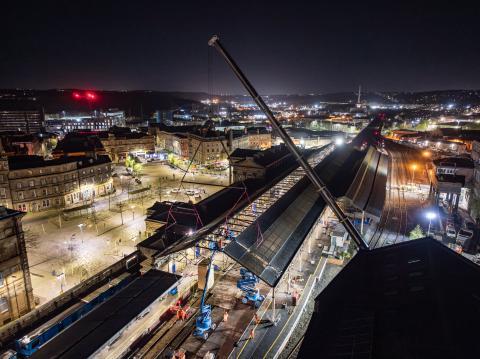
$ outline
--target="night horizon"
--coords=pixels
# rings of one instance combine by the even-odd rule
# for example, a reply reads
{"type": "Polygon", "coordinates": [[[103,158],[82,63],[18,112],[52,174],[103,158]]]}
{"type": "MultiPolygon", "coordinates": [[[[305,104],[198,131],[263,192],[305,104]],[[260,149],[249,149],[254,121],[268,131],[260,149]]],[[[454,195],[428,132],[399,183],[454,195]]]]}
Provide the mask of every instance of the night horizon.
{"type": "Polygon", "coordinates": [[[472,41],[480,35],[475,20],[479,12],[478,6],[435,4],[372,5],[354,2],[335,5],[306,4],[299,2],[285,6],[244,2],[233,9],[221,3],[200,4],[190,3],[163,5],[147,2],[139,4],[101,3],[85,1],[80,4],[57,4],[47,8],[38,3],[30,5],[27,11],[19,5],[4,5],[6,20],[1,26],[6,39],[0,60],[0,88],[30,88],[34,89],[77,88],[105,90],[138,90],[196,92],[211,92],[217,94],[243,94],[242,90],[223,62],[206,44],[213,33],[219,35],[228,50],[237,57],[240,65],[262,94],[294,94],[355,92],[360,84],[365,92],[426,91],[480,88],[479,46],[472,41]]]}

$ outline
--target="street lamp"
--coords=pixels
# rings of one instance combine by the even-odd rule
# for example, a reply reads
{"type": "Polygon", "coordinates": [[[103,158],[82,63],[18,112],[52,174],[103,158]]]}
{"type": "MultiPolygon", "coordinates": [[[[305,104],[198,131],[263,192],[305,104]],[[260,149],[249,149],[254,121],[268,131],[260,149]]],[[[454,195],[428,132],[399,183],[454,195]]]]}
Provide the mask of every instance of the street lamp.
{"type": "Polygon", "coordinates": [[[423,151],[422,154],[423,157],[428,158],[431,156],[431,152],[429,151],[423,151]]]}
{"type": "Polygon", "coordinates": [[[436,213],[432,211],[430,211],[426,213],[426,216],[429,221],[428,232],[427,230],[427,235],[430,235],[431,221],[436,218],[436,213]]]}
{"type": "Polygon", "coordinates": [[[416,164],[412,164],[411,167],[413,174],[412,179],[412,183],[414,183],[415,175],[415,171],[417,167],[417,165],[416,164]]]}
{"type": "Polygon", "coordinates": [[[79,229],[80,229],[82,239],[81,237],[82,244],[84,242],[83,239],[83,229],[85,225],[84,223],[79,223],[81,224],[78,224],[79,229]]]}

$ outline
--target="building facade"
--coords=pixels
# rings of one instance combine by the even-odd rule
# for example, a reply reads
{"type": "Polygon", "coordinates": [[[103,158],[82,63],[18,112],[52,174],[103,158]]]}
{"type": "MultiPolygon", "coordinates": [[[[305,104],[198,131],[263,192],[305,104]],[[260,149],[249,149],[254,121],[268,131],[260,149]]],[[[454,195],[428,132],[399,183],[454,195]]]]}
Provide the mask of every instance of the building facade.
{"type": "Polygon", "coordinates": [[[113,191],[111,166],[111,162],[108,156],[97,156],[97,158],[83,157],[68,157],[52,160],[46,160],[37,156],[17,156],[2,160],[2,170],[0,174],[3,180],[0,184],[0,194],[5,193],[4,202],[17,210],[35,212],[55,208],[70,207],[92,201],[96,197],[105,195],[113,191]]]}
{"type": "Polygon", "coordinates": [[[0,326],[18,318],[32,310],[35,306],[29,268],[24,236],[22,228],[21,219],[25,213],[5,208],[0,206],[0,326]]]}
{"type": "Polygon", "coordinates": [[[32,133],[39,132],[43,129],[44,125],[43,116],[42,112],[38,110],[10,110],[6,111],[4,110],[0,110],[0,131],[19,131],[24,132],[28,134],[32,133]]]}
{"type": "Polygon", "coordinates": [[[117,163],[125,160],[128,154],[144,157],[149,152],[155,152],[155,136],[144,133],[126,133],[122,134],[114,133],[108,133],[106,138],[101,137],[100,139],[105,150],[113,162],[117,163]]]}
{"type": "Polygon", "coordinates": [[[67,114],[63,112],[62,113],[48,114],[45,115],[45,126],[47,131],[59,133],[67,133],[80,130],[87,129],[94,131],[105,131],[114,126],[125,126],[125,115],[123,111],[113,110],[108,111],[96,111],[89,113],[67,114]]]}
{"type": "Polygon", "coordinates": [[[474,175],[474,163],[470,158],[462,157],[450,157],[433,160],[434,174],[430,188],[430,194],[433,198],[436,204],[444,204],[451,212],[456,212],[459,207],[467,211],[470,200],[470,191],[474,175]]]}
{"type": "Polygon", "coordinates": [[[198,163],[208,163],[228,159],[228,155],[236,149],[266,149],[271,147],[272,143],[271,133],[263,129],[246,129],[242,131],[235,131],[231,130],[224,133],[218,131],[200,130],[191,127],[186,127],[176,126],[179,128],[171,128],[167,130],[156,129],[156,136],[157,146],[161,149],[171,152],[185,159],[193,160],[198,163]]]}

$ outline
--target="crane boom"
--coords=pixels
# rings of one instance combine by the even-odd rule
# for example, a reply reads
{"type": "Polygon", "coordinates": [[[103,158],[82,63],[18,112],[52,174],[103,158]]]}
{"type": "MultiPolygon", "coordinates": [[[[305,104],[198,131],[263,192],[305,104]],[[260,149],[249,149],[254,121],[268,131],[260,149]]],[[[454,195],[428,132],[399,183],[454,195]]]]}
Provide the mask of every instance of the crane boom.
{"type": "Polygon", "coordinates": [[[272,126],[279,134],[281,138],[303,168],[310,180],[317,189],[323,199],[330,207],[359,248],[363,250],[368,250],[368,245],[340,208],[332,195],[326,186],[317,174],[303,157],[293,142],[264,101],[246,77],[230,55],[221,44],[218,36],[215,35],[209,40],[208,44],[216,49],[225,60],[240,81],[256,103],[269,120],[272,126]]]}

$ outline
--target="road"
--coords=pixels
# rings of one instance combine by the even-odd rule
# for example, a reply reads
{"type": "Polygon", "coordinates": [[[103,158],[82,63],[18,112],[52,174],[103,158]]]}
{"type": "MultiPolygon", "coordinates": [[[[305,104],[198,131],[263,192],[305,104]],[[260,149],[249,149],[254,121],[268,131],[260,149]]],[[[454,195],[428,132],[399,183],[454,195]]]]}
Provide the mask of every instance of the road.
{"type": "Polygon", "coordinates": [[[389,157],[389,171],[387,181],[387,187],[385,204],[380,220],[376,226],[367,233],[367,238],[370,238],[370,247],[375,248],[407,240],[410,232],[414,228],[418,221],[418,216],[421,216],[421,209],[427,205],[429,184],[426,168],[427,160],[420,151],[386,140],[386,151],[389,157]]]}

